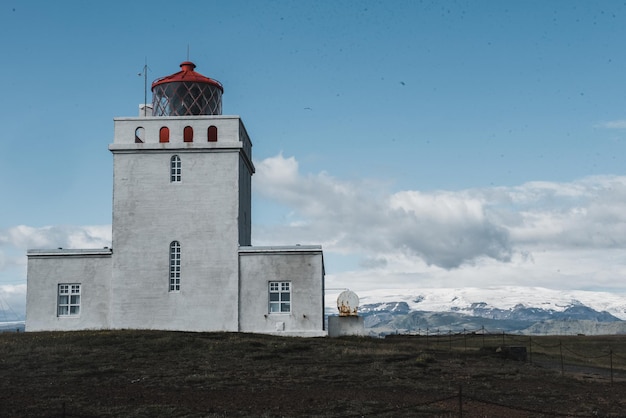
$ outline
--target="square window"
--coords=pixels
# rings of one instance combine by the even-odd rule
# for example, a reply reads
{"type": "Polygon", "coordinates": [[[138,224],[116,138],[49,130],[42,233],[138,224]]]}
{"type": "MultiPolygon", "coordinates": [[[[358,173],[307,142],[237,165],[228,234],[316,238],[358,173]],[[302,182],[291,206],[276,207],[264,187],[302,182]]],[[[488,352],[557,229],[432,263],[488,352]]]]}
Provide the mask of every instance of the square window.
{"type": "Polygon", "coordinates": [[[269,282],[269,313],[291,313],[291,282],[269,282]]]}
{"type": "Polygon", "coordinates": [[[81,284],[58,284],[57,307],[57,316],[76,316],[80,314],[81,291],[81,284]]]}

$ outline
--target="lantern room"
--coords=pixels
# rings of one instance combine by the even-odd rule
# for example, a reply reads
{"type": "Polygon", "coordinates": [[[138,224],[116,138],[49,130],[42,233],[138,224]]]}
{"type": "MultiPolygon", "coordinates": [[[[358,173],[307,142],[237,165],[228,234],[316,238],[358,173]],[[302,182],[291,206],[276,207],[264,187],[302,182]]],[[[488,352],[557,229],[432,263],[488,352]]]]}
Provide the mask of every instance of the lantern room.
{"type": "Polygon", "coordinates": [[[153,116],[178,116],[201,115],[222,115],[222,101],[223,87],[219,82],[194,71],[196,65],[188,60],[180,64],[181,71],[154,81],[151,88],[153,95],[153,116]]]}

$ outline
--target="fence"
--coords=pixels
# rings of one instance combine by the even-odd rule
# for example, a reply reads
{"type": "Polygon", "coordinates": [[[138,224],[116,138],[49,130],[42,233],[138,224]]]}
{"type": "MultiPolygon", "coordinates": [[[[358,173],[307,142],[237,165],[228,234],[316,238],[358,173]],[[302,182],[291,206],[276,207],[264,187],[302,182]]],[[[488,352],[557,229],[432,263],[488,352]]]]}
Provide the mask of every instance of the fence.
{"type": "MultiPolygon", "coordinates": [[[[513,411],[529,414],[528,417],[542,416],[580,418],[585,417],[589,417],[589,414],[582,414],[578,415],[570,413],[561,413],[553,411],[547,411],[531,408],[524,408],[519,406],[513,407],[509,405],[475,397],[464,394],[462,386],[459,386],[457,394],[447,396],[434,399],[417,405],[413,405],[405,410],[407,416],[417,415],[424,416],[430,413],[437,417],[455,417],[474,416],[477,414],[467,414],[466,411],[468,404],[482,404],[501,408],[499,412],[503,414],[513,411]],[[434,405],[438,405],[438,411],[419,410],[434,405]]],[[[402,414],[403,411],[396,409],[391,409],[385,412],[402,414]]],[[[488,417],[497,415],[484,415],[481,412],[480,417],[488,417]]],[[[363,417],[360,414],[353,417],[363,417]]],[[[384,411],[376,411],[380,413],[384,411]]]]}
{"type": "MultiPolygon", "coordinates": [[[[575,374],[580,377],[587,377],[608,383],[612,386],[619,385],[614,389],[620,391],[626,381],[626,335],[596,336],[532,336],[508,334],[504,332],[491,332],[483,327],[475,330],[465,330],[458,332],[425,329],[412,334],[402,334],[388,335],[387,338],[409,338],[416,347],[434,352],[469,353],[474,352],[491,353],[502,358],[516,360],[555,370],[562,376],[575,374]]],[[[586,414],[559,413],[554,411],[545,411],[500,403],[463,393],[463,388],[459,386],[458,393],[445,396],[414,406],[420,408],[435,404],[448,413],[436,415],[442,417],[463,417],[468,405],[488,405],[502,409],[499,413],[516,416],[563,416],[576,417],[591,416],[586,414]]],[[[626,416],[622,410],[619,415],[605,415],[608,416],[626,416]]],[[[606,416],[594,414],[592,416],[606,416]]]]}
{"type": "Polygon", "coordinates": [[[485,350],[494,350],[503,357],[524,361],[550,368],[558,367],[562,375],[568,372],[580,373],[584,372],[592,373],[606,377],[612,384],[617,378],[626,381],[626,336],[530,336],[510,334],[503,332],[491,332],[483,327],[476,330],[467,330],[457,333],[426,329],[413,334],[401,334],[391,335],[387,337],[402,336],[410,336],[424,344],[426,348],[445,349],[452,351],[485,350]],[[612,344],[621,348],[624,352],[620,352],[613,348],[612,344]]]}

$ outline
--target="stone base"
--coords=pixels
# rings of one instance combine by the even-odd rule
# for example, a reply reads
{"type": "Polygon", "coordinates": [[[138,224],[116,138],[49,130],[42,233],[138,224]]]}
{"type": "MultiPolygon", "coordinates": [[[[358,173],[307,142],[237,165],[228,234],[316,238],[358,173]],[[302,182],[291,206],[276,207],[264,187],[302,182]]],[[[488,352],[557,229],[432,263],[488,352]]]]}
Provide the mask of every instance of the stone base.
{"type": "Polygon", "coordinates": [[[328,316],[328,337],[351,336],[365,336],[364,323],[364,318],[357,316],[328,316]]]}

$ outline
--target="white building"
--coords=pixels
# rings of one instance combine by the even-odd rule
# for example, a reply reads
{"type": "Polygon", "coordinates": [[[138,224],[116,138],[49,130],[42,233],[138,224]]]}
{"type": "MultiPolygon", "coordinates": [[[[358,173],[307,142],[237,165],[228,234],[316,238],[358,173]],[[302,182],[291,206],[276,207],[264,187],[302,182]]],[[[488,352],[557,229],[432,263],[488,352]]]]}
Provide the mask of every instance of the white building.
{"type": "Polygon", "coordinates": [[[251,178],[254,171],[251,154],[252,143],[239,116],[221,116],[222,84],[194,71],[194,63],[182,62],[180,72],[157,80],[152,85],[153,107],[140,106],[140,117],[115,118],[114,141],[108,148],[113,154],[113,197],[112,248],[35,250],[28,250],[26,330],[148,329],[199,331],[235,331],[307,336],[327,335],[324,326],[324,275],[323,254],[320,246],[251,247],[251,178]]]}

